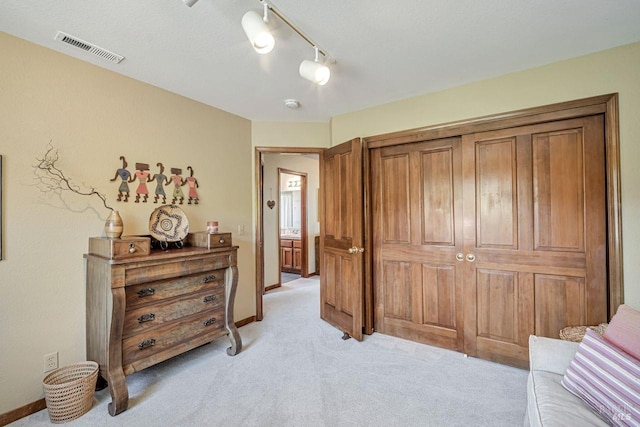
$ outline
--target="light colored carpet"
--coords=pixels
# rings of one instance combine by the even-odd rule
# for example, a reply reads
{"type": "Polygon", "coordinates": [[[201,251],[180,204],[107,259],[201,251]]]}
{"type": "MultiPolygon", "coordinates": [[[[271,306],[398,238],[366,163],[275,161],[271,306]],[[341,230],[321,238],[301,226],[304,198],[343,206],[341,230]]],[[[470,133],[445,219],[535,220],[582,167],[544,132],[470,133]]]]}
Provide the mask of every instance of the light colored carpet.
{"type": "Polygon", "coordinates": [[[297,279],[302,278],[300,274],[289,273],[285,272],[281,272],[281,284],[287,283],[297,279]]]}
{"type": "MultiPolygon", "coordinates": [[[[94,407],[82,417],[66,425],[73,426],[355,426],[522,426],[526,403],[526,371],[473,358],[465,358],[461,354],[376,333],[360,343],[352,339],[343,342],[340,332],[319,319],[319,280],[315,278],[295,280],[264,296],[265,319],[240,328],[244,350],[234,358],[226,355],[227,339],[223,338],[185,354],[127,377],[130,397],[129,409],[116,417],[108,416],[107,405],[110,400],[108,388],[96,393],[94,407]]],[[[16,422],[12,426],[51,425],[46,409],[16,422]]]]}

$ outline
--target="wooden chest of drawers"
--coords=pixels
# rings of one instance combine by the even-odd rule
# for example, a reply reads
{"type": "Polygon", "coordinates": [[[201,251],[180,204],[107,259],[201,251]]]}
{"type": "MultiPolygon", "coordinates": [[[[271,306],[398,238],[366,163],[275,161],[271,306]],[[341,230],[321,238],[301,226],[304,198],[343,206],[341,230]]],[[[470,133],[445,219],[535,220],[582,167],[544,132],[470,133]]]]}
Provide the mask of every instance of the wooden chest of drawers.
{"type": "Polygon", "coordinates": [[[240,352],[242,343],[233,319],[233,307],[237,283],[237,247],[232,247],[230,237],[227,246],[218,246],[214,248],[188,247],[163,251],[150,251],[150,255],[110,259],[94,254],[86,254],[87,264],[87,359],[96,361],[100,366],[99,384],[109,384],[112,401],[109,405],[109,413],[115,416],[128,408],[128,393],[125,376],[153,365],[228,334],[232,346],[226,351],[231,356],[240,352]]]}

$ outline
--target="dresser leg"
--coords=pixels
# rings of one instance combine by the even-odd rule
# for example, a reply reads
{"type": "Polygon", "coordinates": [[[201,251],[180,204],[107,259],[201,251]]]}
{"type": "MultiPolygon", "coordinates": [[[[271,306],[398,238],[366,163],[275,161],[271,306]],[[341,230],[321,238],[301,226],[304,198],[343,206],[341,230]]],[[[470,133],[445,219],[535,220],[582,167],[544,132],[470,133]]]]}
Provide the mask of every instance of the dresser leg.
{"type": "Polygon", "coordinates": [[[99,391],[102,390],[108,386],[108,382],[104,378],[101,373],[99,371],[96,383],[95,391],[99,391]]]}
{"type": "Polygon", "coordinates": [[[229,334],[228,336],[232,347],[227,348],[227,354],[230,356],[234,356],[238,354],[242,349],[242,343],[241,338],[237,329],[234,324],[233,327],[227,327],[229,334]]]}
{"type": "Polygon", "coordinates": [[[114,416],[120,414],[128,408],[129,396],[124,374],[122,369],[115,369],[115,372],[109,374],[109,384],[110,394],[112,398],[112,402],[108,406],[109,415],[114,416]]]}
{"type": "Polygon", "coordinates": [[[112,402],[108,406],[108,411],[111,416],[117,415],[124,411],[128,408],[128,392],[124,372],[122,366],[122,334],[125,311],[125,305],[126,297],[124,287],[112,288],[112,318],[110,330],[110,343],[108,352],[107,375],[112,402]]]}
{"type": "Polygon", "coordinates": [[[225,313],[225,325],[228,332],[228,336],[231,343],[231,347],[227,349],[227,355],[234,356],[242,350],[242,343],[240,335],[234,322],[234,315],[233,310],[238,279],[238,269],[235,265],[228,268],[225,273],[226,302],[225,313]]]}
{"type": "Polygon", "coordinates": [[[120,413],[126,411],[129,406],[129,390],[127,390],[127,385],[125,384],[123,389],[119,390],[117,387],[109,386],[109,390],[111,393],[111,403],[109,403],[109,415],[114,417],[120,413]]]}

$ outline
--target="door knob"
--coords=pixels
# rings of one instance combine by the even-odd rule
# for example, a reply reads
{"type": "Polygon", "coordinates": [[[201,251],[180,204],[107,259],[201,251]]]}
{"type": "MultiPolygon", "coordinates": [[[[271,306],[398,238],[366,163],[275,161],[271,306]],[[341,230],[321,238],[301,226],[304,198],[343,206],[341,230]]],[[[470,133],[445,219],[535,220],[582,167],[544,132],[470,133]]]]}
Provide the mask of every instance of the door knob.
{"type": "Polygon", "coordinates": [[[456,260],[460,262],[464,261],[464,254],[462,253],[457,253],[456,256],[456,260]]]}
{"type": "Polygon", "coordinates": [[[476,258],[474,254],[467,254],[466,259],[470,262],[474,262],[476,258]]]}

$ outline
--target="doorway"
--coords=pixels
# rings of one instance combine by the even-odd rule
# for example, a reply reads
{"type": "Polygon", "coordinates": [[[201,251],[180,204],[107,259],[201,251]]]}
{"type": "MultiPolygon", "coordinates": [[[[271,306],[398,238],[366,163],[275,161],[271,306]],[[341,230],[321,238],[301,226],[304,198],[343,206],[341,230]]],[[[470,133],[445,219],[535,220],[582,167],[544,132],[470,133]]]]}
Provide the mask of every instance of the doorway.
{"type": "Polygon", "coordinates": [[[265,291],[282,286],[282,266],[283,258],[287,266],[294,266],[293,256],[299,256],[296,265],[302,278],[315,275],[320,270],[317,266],[316,238],[319,234],[318,209],[319,173],[319,161],[324,148],[265,147],[255,147],[255,164],[257,212],[256,229],[256,320],[262,320],[264,316],[262,299],[265,291]],[[282,228],[286,234],[280,234],[280,216],[293,211],[283,205],[294,201],[294,197],[305,199],[305,212],[301,212],[300,226],[296,227],[292,220],[282,228]],[[294,176],[289,179],[279,179],[286,174],[294,176]],[[281,247],[290,244],[290,249],[281,247]],[[304,184],[305,190],[302,196],[302,189],[304,184]],[[292,187],[288,187],[290,180],[292,187]],[[281,192],[281,185],[285,186],[281,192]],[[285,196],[283,201],[281,194],[285,196]]]}

